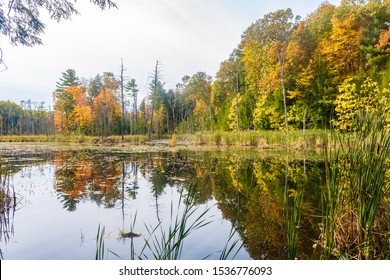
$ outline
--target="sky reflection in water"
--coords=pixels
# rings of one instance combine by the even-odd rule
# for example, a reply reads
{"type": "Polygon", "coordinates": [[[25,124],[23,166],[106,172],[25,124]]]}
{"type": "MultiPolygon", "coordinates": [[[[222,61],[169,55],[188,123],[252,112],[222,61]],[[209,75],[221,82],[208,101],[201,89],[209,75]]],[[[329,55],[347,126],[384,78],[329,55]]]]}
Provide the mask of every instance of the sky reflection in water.
{"type": "Polygon", "coordinates": [[[182,189],[185,195],[190,186],[197,185],[196,203],[199,207],[199,216],[206,208],[210,208],[207,217],[212,223],[191,234],[186,240],[181,259],[202,259],[211,254],[210,259],[217,259],[228,238],[232,222],[236,222],[237,236],[245,245],[235,259],[287,259],[283,196],[287,171],[288,193],[291,197],[299,186],[305,189],[305,203],[302,227],[298,244],[298,257],[303,258],[312,258],[311,239],[318,237],[317,221],[310,215],[318,210],[319,187],[322,174],[321,163],[252,158],[243,158],[232,155],[221,155],[217,153],[192,153],[186,152],[131,155],[101,154],[73,151],[53,153],[45,162],[38,164],[28,164],[15,170],[11,180],[21,200],[12,220],[15,232],[7,243],[3,238],[0,243],[4,259],[94,259],[96,250],[96,235],[99,224],[105,227],[105,247],[114,253],[105,253],[106,259],[130,259],[130,239],[119,238],[121,229],[128,231],[136,216],[134,232],[142,233],[141,237],[133,239],[137,251],[141,249],[148,234],[145,226],[154,227],[161,221],[161,228],[167,229],[171,220],[171,208],[177,213],[179,197],[182,189]]]}

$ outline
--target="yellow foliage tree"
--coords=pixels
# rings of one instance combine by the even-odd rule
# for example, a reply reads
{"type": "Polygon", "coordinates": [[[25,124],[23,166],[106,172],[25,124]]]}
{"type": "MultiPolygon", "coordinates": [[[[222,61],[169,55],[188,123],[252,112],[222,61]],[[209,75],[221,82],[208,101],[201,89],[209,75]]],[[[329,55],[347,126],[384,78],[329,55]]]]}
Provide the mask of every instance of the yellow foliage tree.
{"type": "Polygon", "coordinates": [[[332,73],[336,84],[340,84],[342,80],[352,77],[358,72],[360,64],[359,56],[361,52],[360,48],[362,32],[362,26],[363,22],[352,11],[343,17],[333,16],[332,21],[332,32],[329,39],[320,41],[319,50],[322,50],[322,54],[327,62],[331,73],[332,73]]]}
{"type": "Polygon", "coordinates": [[[355,83],[350,79],[345,80],[343,84],[339,88],[339,94],[335,102],[336,119],[333,121],[336,128],[343,130],[349,130],[353,128],[353,122],[359,113],[360,112],[367,112],[384,114],[389,126],[390,124],[390,95],[389,97],[390,90],[387,88],[380,90],[378,83],[369,78],[367,78],[359,89],[355,83]]]}
{"type": "MultiPolygon", "coordinates": [[[[55,108],[54,117],[54,121],[55,127],[57,132],[65,133],[69,133],[77,131],[78,126],[75,108],[78,107],[83,107],[83,108],[87,106],[86,98],[83,89],[78,86],[70,86],[63,91],[56,94],[55,97],[55,101],[54,110],[55,108]]],[[[78,109],[78,110],[80,114],[80,109],[78,109]]]]}

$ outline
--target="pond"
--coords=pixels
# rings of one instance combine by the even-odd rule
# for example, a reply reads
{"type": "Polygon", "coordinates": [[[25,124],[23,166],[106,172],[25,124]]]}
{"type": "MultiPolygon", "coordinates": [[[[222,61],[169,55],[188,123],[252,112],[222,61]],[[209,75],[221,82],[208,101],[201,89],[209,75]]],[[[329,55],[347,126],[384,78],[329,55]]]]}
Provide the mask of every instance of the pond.
{"type": "Polygon", "coordinates": [[[162,245],[169,237],[175,224],[182,227],[185,214],[185,228],[195,227],[183,240],[182,246],[178,253],[179,259],[219,259],[227,249],[233,248],[232,253],[222,258],[249,259],[291,259],[290,250],[294,250],[294,258],[303,259],[317,258],[313,248],[314,241],[319,237],[319,215],[321,207],[321,186],[324,180],[324,167],[321,161],[285,155],[268,156],[255,151],[240,152],[218,151],[187,151],[134,153],[119,151],[99,151],[88,149],[72,149],[46,152],[18,152],[6,150],[1,153],[1,184],[3,189],[11,189],[14,193],[8,201],[15,201],[1,213],[0,249],[2,259],[37,259],[44,260],[61,259],[66,260],[95,259],[98,252],[101,259],[153,259],[164,250],[162,245]],[[295,202],[301,197],[298,212],[295,202]]]}

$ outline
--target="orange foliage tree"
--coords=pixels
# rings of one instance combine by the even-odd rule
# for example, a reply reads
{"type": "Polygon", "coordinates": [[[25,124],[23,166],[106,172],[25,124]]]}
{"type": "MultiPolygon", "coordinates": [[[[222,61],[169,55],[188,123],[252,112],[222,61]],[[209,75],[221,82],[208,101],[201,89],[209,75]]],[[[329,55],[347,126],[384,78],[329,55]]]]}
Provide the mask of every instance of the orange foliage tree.
{"type": "Polygon", "coordinates": [[[90,130],[92,122],[92,111],[91,107],[87,104],[86,97],[84,90],[78,86],[70,86],[63,91],[55,94],[54,117],[54,121],[55,127],[57,132],[64,133],[70,133],[78,131],[81,132],[87,132],[90,130]]]}
{"type": "Polygon", "coordinates": [[[94,99],[93,104],[93,116],[94,126],[96,130],[96,133],[103,137],[111,134],[115,132],[116,124],[119,119],[121,114],[121,110],[120,106],[115,98],[112,93],[110,89],[103,88],[99,95],[94,99]]]}

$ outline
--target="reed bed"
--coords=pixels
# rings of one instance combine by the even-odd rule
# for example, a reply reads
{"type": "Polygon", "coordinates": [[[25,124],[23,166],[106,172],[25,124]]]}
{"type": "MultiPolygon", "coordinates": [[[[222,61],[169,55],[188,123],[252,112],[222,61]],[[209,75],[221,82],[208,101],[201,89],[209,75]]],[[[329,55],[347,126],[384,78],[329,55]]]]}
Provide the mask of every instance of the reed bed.
{"type": "Polygon", "coordinates": [[[381,115],[366,113],[361,113],[357,119],[354,133],[333,135],[325,150],[326,182],[323,192],[323,218],[321,230],[320,242],[324,259],[338,258],[357,259],[388,259],[390,255],[390,234],[389,205],[389,183],[386,174],[389,167],[390,145],[390,134],[386,127],[385,117],[381,115]]]}
{"type": "MultiPolygon", "coordinates": [[[[81,143],[101,145],[110,145],[122,143],[121,135],[115,135],[103,138],[96,136],[76,135],[64,135],[58,134],[56,135],[4,135],[0,136],[0,142],[19,142],[24,143],[28,142],[33,143],[81,143]]],[[[141,135],[126,135],[123,142],[126,143],[130,143],[136,145],[140,145],[144,144],[147,140],[147,136],[141,135]]]]}
{"type": "MultiPolygon", "coordinates": [[[[14,231],[13,224],[13,218],[16,207],[18,202],[14,188],[10,181],[10,175],[8,171],[0,164],[0,241],[4,240],[6,244],[7,243],[14,231]]],[[[3,254],[0,248],[0,259],[3,259],[3,254]]]]}
{"type": "Polygon", "coordinates": [[[296,259],[296,255],[298,244],[299,236],[299,232],[301,224],[302,210],[304,194],[302,187],[297,189],[290,192],[290,194],[286,191],[284,195],[284,209],[286,222],[287,240],[287,257],[292,260],[296,259]]]}
{"type": "MultiPolygon", "coordinates": [[[[256,131],[226,132],[218,131],[211,133],[211,132],[191,134],[173,134],[170,136],[166,136],[168,147],[185,146],[201,146],[224,147],[234,146],[241,147],[256,147],[260,149],[278,148],[303,149],[315,149],[322,148],[324,144],[324,138],[327,138],[328,133],[325,130],[308,130],[304,131],[298,130],[291,130],[288,134],[282,131],[256,131]]],[[[127,143],[133,145],[137,145],[154,144],[147,141],[147,136],[143,135],[126,135],[123,142],[120,135],[114,135],[103,138],[95,136],[77,135],[59,135],[10,135],[0,136],[0,142],[24,142],[47,143],[81,143],[97,145],[116,145],[122,143],[127,143]]]]}
{"type": "MultiPolygon", "coordinates": [[[[324,142],[323,138],[327,138],[328,133],[323,130],[309,130],[305,131],[295,130],[289,132],[288,134],[282,131],[267,131],[253,131],[231,132],[219,132],[189,135],[186,138],[194,145],[199,146],[223,146],[256,147],[261,149],[276,148],[307,149],[323,148],[324,142]]],[[[183,140],[186,137],[180,136],[183,140]]]]}

